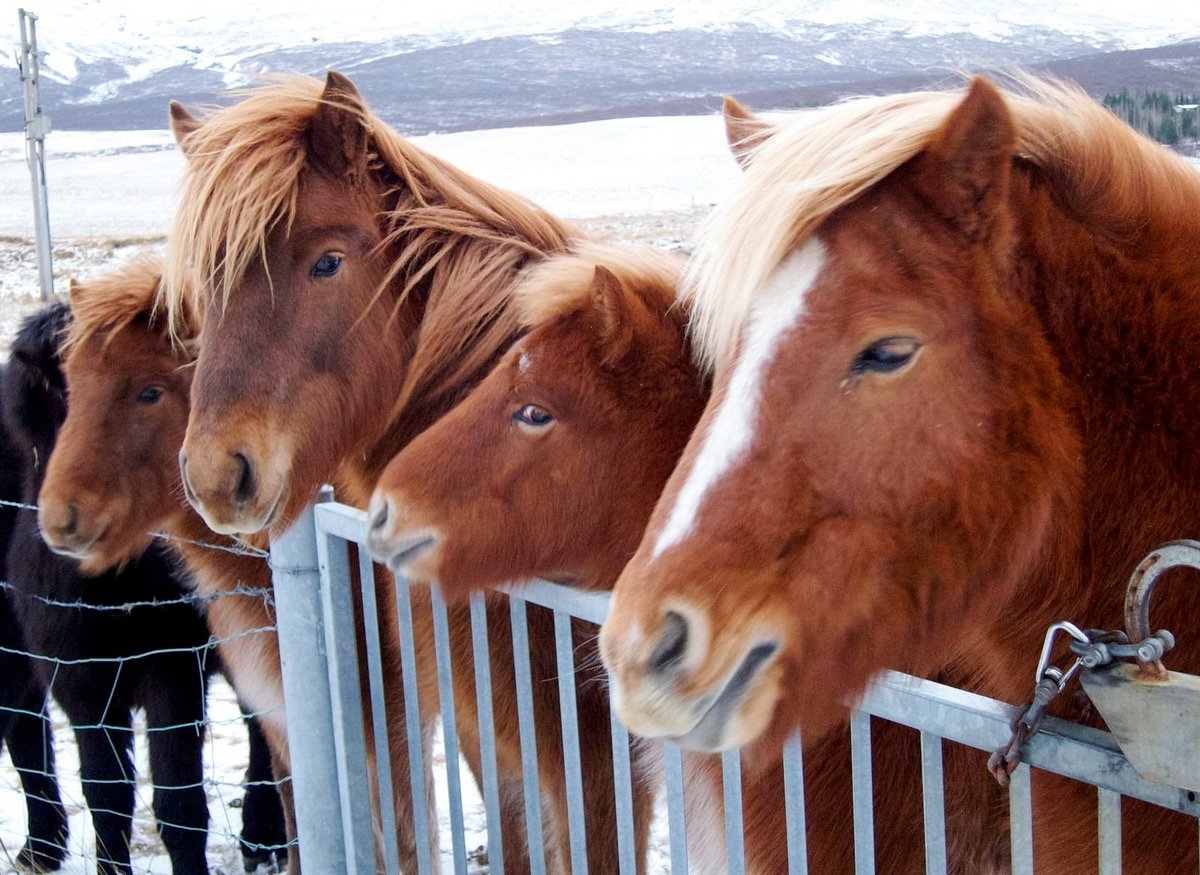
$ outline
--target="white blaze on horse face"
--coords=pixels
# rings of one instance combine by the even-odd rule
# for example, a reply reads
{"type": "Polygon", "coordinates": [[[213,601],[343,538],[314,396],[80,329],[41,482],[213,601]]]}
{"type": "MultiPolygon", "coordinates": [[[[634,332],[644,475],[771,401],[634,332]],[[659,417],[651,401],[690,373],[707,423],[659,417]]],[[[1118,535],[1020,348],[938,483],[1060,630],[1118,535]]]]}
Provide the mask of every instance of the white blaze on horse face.
{"type": "Polygon", "coordinates": [[[825,248],[816,238],[812,238],[782,262],[763,285],[747,321],[740,352],[719,410],[712,420],[699,452],[654,547],[652,560],[690,534],[707,493],[747,451],[755,432],[763,372],[772,359],[780,339],[803,316],[807,293],[818,277],[825,261],[825,248]]]}

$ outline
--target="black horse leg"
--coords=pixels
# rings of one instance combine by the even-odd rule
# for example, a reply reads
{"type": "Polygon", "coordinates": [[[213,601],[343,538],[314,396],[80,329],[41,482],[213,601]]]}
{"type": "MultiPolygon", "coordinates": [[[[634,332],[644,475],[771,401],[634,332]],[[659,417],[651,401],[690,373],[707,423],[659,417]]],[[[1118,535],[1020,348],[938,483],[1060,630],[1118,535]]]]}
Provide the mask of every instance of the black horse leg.
{"type": "Polygon", "coordinates": [[[112,708],[104,719],[104,728],[96,728],[101,721],[70,714],[78,743],[83,793],[90,811],[96,834],[97,871],[102,875],[127,875],[131,872],[129,847],[134,807],[134,768],[132,760],[133,738],[128,710],[118,714],[112,708]]]}
{"type": "Polygon", "coordinates": [[[35,685],[30,684],[24,701],[11,721],[4,736],[13,764],[17,771],[24,790],[28,820],[27,841],[15,860],[19,869],[32,872],[50,872],[58,869],[65,858],[67,834],[67,818],[61,799],[55,771],[52,729],[44,698],[35,685]]]}
{"type": "MultiPolygon", "coordinates": [[[[25,654],[26,644],[8,591],[0,588],[0,685],[0,737],[8,745],[12,762],[19,775],[24,790],[27,812],[27,841],[15,860],[18,866],[28,871],[45,872],[57,869],[65,856],[67,822],[55,775],[52,731],[46,708],[46,689],[35,679],[33,661],[25,654]]],[[[0,543],[0,567],[6,553],[0,543]]]]}
{"type": "Polygon", "coordinates": [[[242,808],[242,827],[240,842],[244,866],[247,872],[252,872],[261,864],[281,863],[286,855],[287,838],[281,802],[274,781],[270,750],[257,718],[247,716],[245,720],[249,743],[249,762],[242,808]]]}
{"type": "Polygon", "coordinates": [[[153,805],[160,836],[171,860],[173,875],[199,875],[208,871],[205,853],[209,818],[206,792],[203,785],[204,701],[206,691],[203,683],[185,684],[177,682],[171,689],[159,688],[159,694],[146,703],[147,730],[150,770],[154,788],[153,805]]]}

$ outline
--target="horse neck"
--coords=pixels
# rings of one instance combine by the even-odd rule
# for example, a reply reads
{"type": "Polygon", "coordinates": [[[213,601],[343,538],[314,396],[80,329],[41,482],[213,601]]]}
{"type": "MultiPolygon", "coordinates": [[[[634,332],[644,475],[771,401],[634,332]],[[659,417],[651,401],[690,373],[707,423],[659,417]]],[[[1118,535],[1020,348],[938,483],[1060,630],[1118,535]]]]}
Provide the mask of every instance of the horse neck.
{"type": "Polygon", "coordinates": [[[1049,191],[1027,174],[1014,174],[1017,240],[1014,255],[1015,286],[1037,312],[1044,335],[1073,394],[1074,416],[1082,443],[1083,467],[1076,516],[1078,531],[1075,555],[1053,557],[1046,573],[1053,588],[1062,591],[1066,580],[1078,580],[1064,615],[1091,625],[1120,624],[1124,584],[1142,556],[1163,541],[1191,535],[1198,527],[1193,498],[1200,466],[1195,463],[1194,448],[1200,440],[1200,384],[1190,357],[1200,330],[1200,260],[1187,256],[1200,230],[1200,195],[1192,214],[1172,217],[1169,228],[1150,218],[1133,234],[1122,236],[1104,232],[1060,207],[1049,191]]]}

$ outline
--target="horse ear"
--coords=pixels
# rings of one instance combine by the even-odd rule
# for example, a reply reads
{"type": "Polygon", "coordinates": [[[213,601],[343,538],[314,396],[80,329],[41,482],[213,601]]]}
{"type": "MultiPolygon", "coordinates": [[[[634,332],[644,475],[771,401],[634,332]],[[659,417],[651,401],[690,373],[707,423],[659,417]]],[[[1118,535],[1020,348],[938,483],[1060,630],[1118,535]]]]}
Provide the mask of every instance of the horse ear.
{"type": "Polygon", "coordinates": [[[747,167],[753,150],[773,133],[772,126],[751,111],[731,96],[726,95],[723,100],[722,111],[724,118],[727,139],[734,157],[743,168],[747,167]]]}
{"type": "Polygon", "coordinates": [[[68,296],[69,306],[74,310],[79,301],[85,287],[73,276],[68,280],[68,296]]]}
{"type": "Polygon", "coordinates": [[[602,363],[607,366],[615,365],[629,353],[633,345],[638,309],[644,309],[637,295],[628,293],[620,280],[610,269],[602,265],[595,265],[593,279],[593,304],[598,315],[600,326],[599,338],[604,348],[602,363]]]}
{"type": "Polygon", "coordinates": [[[170,127],[176,141],[185,156],[189,156],[190,152],[186,144],[188,136],[200,127],[201,121],[190,113],[180,102],[173,100],[169,104],[169,111],[170,127]]]}
{"type": "Polygon", "coordinates": [[[1012,162],[1015,154],[1017,137],[1015,124],[1002,96],[995,86],[983,78],[975,78],[963,102],[956,107],[934,136],[930,144],[919,160],[918,186],[934,208],[953,224],[969,241],[976,242],[992,232],[1007,195],[1012,162]]]}
{"type": "Polygon", "coordinates": [[[357,175],[366,168],[367,132],[364,123],[366,106],[359,92],[349,78],[331,69],[327,74],[325,87],[313,118],[309,133],[309,160],[320,170],[336,180],[349,175],[357,175]]]}

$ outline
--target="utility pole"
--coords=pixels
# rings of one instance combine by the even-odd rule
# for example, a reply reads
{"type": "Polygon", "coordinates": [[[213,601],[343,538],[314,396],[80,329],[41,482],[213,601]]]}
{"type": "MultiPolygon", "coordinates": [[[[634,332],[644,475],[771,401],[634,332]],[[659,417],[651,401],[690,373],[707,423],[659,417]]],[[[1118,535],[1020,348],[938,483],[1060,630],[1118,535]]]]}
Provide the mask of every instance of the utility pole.
{"type": "Polygon", "coordinates": [[[36,26],[37,16],[23,9],[18,10],[21,37],[21,49],[17,59],[18,69],[23,86],[24,100],[26,155],[31,177],[39,277],[42,299],[47,301],[53,293],[53,278],[47,191],[45,168],[45,137],[51,130],[49,117],[43,114],[40,96],[40,54],[37,47],[36,26]]]}

